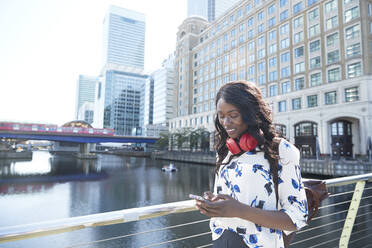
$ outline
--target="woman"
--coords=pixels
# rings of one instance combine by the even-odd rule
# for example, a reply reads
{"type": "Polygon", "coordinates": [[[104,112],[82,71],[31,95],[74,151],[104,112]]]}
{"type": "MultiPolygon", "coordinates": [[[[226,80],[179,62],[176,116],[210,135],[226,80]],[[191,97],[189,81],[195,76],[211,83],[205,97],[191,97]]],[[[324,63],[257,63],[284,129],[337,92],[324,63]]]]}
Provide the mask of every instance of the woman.
{"type": "Polygon", "coordinates": [[[274,130],[269,106],[265,103],[259,90],[253,83],[239,81],[229,83],[221,87],[216,97],[216,108],[217,112],[215,123],[217,138],[216,146],[217,156],[214,193],[208,192],[203,193],[206,200],[197,200],[196,205],[201,213],[211,217],[210,225],[214,247],[284,247],[283,243],[282,230],[288,234],[306,225],[307,213],[306,195],[302,184],[299,163],[299,152],[297,148],[285,140],[278,138],[274,130]],[[274,188],[277,183],[277,190],[274,188]]]}

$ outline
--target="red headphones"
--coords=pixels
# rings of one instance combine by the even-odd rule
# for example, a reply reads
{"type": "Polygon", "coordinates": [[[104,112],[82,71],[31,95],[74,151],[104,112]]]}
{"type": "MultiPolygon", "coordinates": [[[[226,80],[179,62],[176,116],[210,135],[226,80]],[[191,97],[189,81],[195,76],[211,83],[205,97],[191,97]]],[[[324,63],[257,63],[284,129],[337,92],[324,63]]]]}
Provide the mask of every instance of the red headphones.
{"type": "Polygon", "coordinates": [[[233,138],[228,138],[226,141],[226,145],[230,152],[234,154],[234,155],[237,154],[241,153],[243,151],[248,151],[252,150],[256,147],[258,143],[256,139],[249,134],[247,133],[246,133],[242,135],[239,140],[239,144],[237,144],[233,138]]]}

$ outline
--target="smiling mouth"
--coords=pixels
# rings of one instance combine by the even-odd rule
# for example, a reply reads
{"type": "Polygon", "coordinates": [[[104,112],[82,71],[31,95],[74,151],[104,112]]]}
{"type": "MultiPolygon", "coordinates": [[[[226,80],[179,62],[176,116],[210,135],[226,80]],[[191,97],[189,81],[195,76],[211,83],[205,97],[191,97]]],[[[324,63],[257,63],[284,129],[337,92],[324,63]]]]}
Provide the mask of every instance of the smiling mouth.
{"type": "Polygon", "coordinates": [[[237,130],[233,128],[231,129],[225,129],[227,133],[232,133],[236,131],[237,130]]]}

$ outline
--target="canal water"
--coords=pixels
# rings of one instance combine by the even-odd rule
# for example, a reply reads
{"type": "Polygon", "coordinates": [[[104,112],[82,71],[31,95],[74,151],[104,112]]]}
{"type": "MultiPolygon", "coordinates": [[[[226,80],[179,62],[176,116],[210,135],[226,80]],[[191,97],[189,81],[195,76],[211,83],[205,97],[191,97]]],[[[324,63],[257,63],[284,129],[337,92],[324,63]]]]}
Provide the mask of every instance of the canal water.
{"type": "MultiPolygon", "coordinates": [[[[0,227],[38,222],[125,209],[179,201],[188,200],[188,193],[200,194],[205,191],[211,189],[214,178],[214,167],[200,164],[174,163],[179,170],[175,173],[162,172],[160,168],[168,162],[160,160],[153,160],[146,158],[122,157],[111,155],[100,155],[96,161],[79,160],[69,157],[60,157],[52,156],[47,152],[40,151],[34,152],[32,161],[12,160],[0,160],[0,227]]],[[[185,240],[180,238],[209,232],[207,221],[189,226],[180,226],[169,229],[164,228],[201,220],[207,218],[196,211],[188,213],[170,215],[153,219],[101,227],[92,228],[54,235],[0,244],[3,248],[56,247],[98,247],[102,248],[131,247],[143,247],[167,241],[181,239],[176,242],[160,245],[154,247],[195,247],[207,244],[211,242],[210,234],[185,240]],[[147,232],[155,229],[160,231],[147,232]],[[138,235],[131,235],[136,233],[143,233],[138,235]]],[[[345,217],[343,212],[343,216],[334,216],[320,220],[316,220],[311,224],[324,224],[345,217]]],[[[305,239],[309,236],[318,235],[317,231],[324,234],[324,230],[317,230],[304,235],[298,235],[297,239],[305,239]]],[[[330,209],[320,210],[331,212],[347,209],[346,205],[330,209]]],[[[366,240],[349,247],[364,247],[366,240]]],[[[293,247],[310,247],[310,243],[303,243],[293,247]]],[[[338,232],[324,239],[340,237],[338,232]]],[[[350,199],[350,194],[341,198],[337,201],[350,199]]],[[[331,246],[326,245],[321,247],[338,247],[336,243],[331,246]]],[[[370,220],[368,215],[361,221],[370,220]]]]}
{"type": "MultiPolygon", "coordinates": [[[[100,155],[97,161],[78,160],[68,157],[53,157],[47,152],[34,152],[32,161],[0,160],[0,227],[38,222],[50,220],[105,212],[172,202],[187,200],[190,193],[200,194],[204,191],[209,190],[213,181],[213,167],[205,165],[174,163],[178,169],[177,173],[162,172],[161,167],[169,162],[158,160],[153,160],[146,158],[122,157],[111,155],[100,155]]],[[[185,217],[187,221],[199,220],[204,217],[196,212],[181,215],[174,215],[130,223],[88,229],[50,236],[0,244],[0,247],[41,247],[51,247],[51,241],[54,247],[70,247],[78,244],[120,236],[185,223],[185,217]]],[[[206,224],[202,225],[161,231],[103,242],[81,247],[140,247],[185,235],[188,231],[190,235],[209,230],[206,224]]],[[[188,240],[183,242],[178,242],[179,247],[193,247],[197,244],[188,240]]],[[[204,244],[211,238],[206,234],[204,244]]],[[[194,240],[199,243],[199,239],[194,240]]]]}

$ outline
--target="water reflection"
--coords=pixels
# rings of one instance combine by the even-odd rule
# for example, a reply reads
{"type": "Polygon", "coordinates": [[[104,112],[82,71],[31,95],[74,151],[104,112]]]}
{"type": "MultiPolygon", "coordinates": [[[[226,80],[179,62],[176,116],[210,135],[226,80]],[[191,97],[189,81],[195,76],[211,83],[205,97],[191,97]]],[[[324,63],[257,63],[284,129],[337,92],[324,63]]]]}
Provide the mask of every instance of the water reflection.
{"type": "MultiPolygon", "coordinates": [[[[210,189],[210,180],[213,180],[213,167],[191,164],[175,163],[179,170],[175,173],[162,172],[161,167],[168,162],[134,157],[122,157],[110,155],[99,155],[98,160],[80,160],[69,157],[51,157],[48,153],[36,152],[32,161],[26,162],[30,167],[23,171],[10,169],[21,165],[16,161],[6,164],[1,164],[0,187],[0,226],[14,225],[97,213],[184,200],[188,199],[188,193],[200,194],[204,191],[210,189]],[[49,170],[41,169],[49,166],[49,170]]],[[[67,247],[79,243],[88,242],[125,234],[141,232],[149,229],[167,227],[171,225],[184,223],[185,215],[172,215],[155,219],[124,224],[88,229],[46,237],[31,239],[3,244],[6,247],[50,247],[50,240],[56,241],[55,247],[67,247]]],[[[126,238],[119,239],[97,245],[96,247],[136,247],[154,242],[160,242],[167,238],[171,239],[184,234],[185,229],[172,230],[165,230],[160,232],[126,238]]],[[[190,213],[186,215],[187,220],[197,219],[201,217],[199,213],[190,213]]],[[[201,231],[193,226],[192,231],[197,232],[201,231]]]]}

